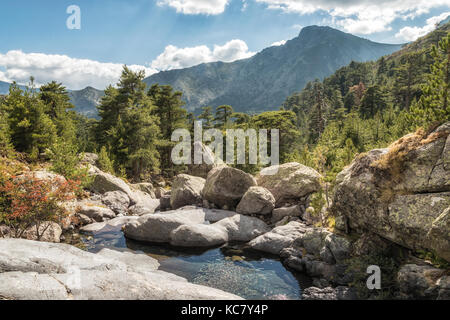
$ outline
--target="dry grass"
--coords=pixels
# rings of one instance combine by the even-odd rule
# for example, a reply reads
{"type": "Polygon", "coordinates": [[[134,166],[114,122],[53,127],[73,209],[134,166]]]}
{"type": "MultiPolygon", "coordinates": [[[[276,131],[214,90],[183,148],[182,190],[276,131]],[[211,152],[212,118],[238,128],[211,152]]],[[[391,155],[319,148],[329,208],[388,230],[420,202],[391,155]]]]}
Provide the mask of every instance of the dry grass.
{"type": "Polygon", "coordinates": [[[437,132],[428,134],[422,129],[416,130],[416,132],[403,137],[395,142],[389,147],[389,151],[378,160],[373,162],[370,167],[390,174],[390,178],[397,184],[398,180],[405,167],[405,161],[410,153],[444,136],[449,134],[445,132],[437,132]]]}

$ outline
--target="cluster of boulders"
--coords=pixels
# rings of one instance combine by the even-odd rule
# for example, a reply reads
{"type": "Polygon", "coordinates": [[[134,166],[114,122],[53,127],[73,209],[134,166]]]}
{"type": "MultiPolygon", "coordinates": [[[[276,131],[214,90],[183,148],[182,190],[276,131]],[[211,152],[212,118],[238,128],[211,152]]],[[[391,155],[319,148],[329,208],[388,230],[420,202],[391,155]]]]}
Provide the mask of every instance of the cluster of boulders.
{"type": "Polygon", "coordinates": [[[214,167],[208,174],[206,179],[184,174],[178,175],[173,181],[170,196],[170,206],[163,206],[166,211],[155,214],[146,214],[124,226],[125,235],[129,238],[141,241],[167,243],[175,246],[192,247],[211,247],[234,241],[248,242],[272,229],[268,226],[287,223],[291,218],[300,221],[311,194],[319,190],[320,186],[320,175],[312,169],[296,163],[290,163],[273,168],[274,176],[270,179],[262,173],[255,177],[238,169],[223,165],[214,167]]]}

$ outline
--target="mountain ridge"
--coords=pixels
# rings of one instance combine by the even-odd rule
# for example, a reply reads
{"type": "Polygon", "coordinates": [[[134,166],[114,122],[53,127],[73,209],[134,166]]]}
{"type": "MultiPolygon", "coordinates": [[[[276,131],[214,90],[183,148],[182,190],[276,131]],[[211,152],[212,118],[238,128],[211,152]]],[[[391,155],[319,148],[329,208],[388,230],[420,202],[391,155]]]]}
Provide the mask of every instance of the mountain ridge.
{"type": "Polygon", "coordinates": [[[321,79],[330,75],[340,67],[347,65],[353,60],[362,62],[376,59],[401,49],[403,45],[377,43],[329,27],[317,26],[310,26],[302,29],[298,37],[287,41],[284,45],[265,48],[254,56],[246,59],[228,63],[220,62],[203,63],[189,68],[165,71],[152,75],[144,80],[149,86],[156,83],[162,84],[168,84],[181,91],[186,102],[186,107],[190,112],[207,105],[215,107],[222,104],[232,105],[237,111],[248,112],[257,112],[269,110],[279,107],[287,96],[302,89],[307,82],[317,78],[321,79]]]}

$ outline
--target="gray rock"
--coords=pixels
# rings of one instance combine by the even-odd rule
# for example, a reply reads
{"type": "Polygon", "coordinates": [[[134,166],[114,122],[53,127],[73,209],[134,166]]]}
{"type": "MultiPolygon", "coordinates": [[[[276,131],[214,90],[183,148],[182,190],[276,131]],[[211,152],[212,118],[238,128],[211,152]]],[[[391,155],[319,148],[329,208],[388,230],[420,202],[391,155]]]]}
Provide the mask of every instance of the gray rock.
{"type": "Polygon", "coordinates": [[[0,297],[7,299],[20,300],[164,300],[179,299],[183,300],[240,299],[239,297],[219,290],[188,283],[185,279],[156,270],[159,264],[154,259],[144,255],[138,255],[127,252],[117,252],[109,250],[103,250],[98,254],[92,254],[64,244],[53,244],[14,239],[0,239],[0,297]]]}
{"type": "MultiPolygon", "coordinates": [[[[418,144],[404,155],[400,164],[402,169],[395,174],[395,183],[388,169],[378,166],[376,161],[386,162],[389,149],[373,150],[358,158],[338,175],[331,210],[334,214],[345,215],[351,229],[359,231],[369,231],[406,248],[435,251],[440,257],[450,261],[450,235],[448,231],[450,224],[449,212],[450,202],[450,171],[445,168],[449,155],[447,145],[448,137],[450,132],[448,123],[440,127],[425,140],[418,144]]],[[[402,146],[418,137],[414,135],[408,135],[392,145],[391,148],[402,146]]]]}
{"type": "Polygon", "coordinates": [[[201,205],[203,200],[202,199],[202,191],[205,185],[205,178],[197,177],[182,174],[177,176],[174,180],[172,187],[171,198],[170,202],[172,209],[177,209],[189,205],[201,205]]]}
{"type": "MultiPolygon", "coordinates": [[[[123,180],[108,173],[103,172],[96,167],[90,166],[89,174],[93,177],[93,181],[90,186],[90,189],[94,192],[102,194],[113,191],[120,191],[126,194],[130,199],[132,204],[136,204],[142,201],[142,195],[137,194],[137,190],[132,190],[130,186],[123,180]]],[[[148,195],[150,199],[151,197],[148,195]]]]}
{"type": "Polygon", "coordinates": [[[81,163],[84,164],[89,164],[93,166],[96,166],[99,159],[99,157],[97,154],[93,153],[83,153],[83,158],[82,156],[81,163]]]}
{"type": "Polygon", "coordinates": [[[325,239],[325,244],[327,248],[329,248],[330,251],[335,260],[339,263],[344,261],[350,257],[351,253],[351,243],[345,238],[341,236],[339,236],[335,234],[329,234],[325,239]]]}
{"type": "Polygon", "coordinates": [[[132,184],[131,186],[133,189],[141,191],[146,193],[152,197],[154,199],[156,199],[155,190],[153,184],[149,183],[140,183],[136,184],[132,184]]]}
{"type": "Polygon", "coordinates": [[[215,204],[220,207],[227,206],[230,208],[235,208],[249,188],[257,185],[255,178],[249,174],[237,169],[226,166],[221,166],[213,169],[208,175],[203,192],[203,197],[210,202],[215,204]]]}
{"type": "Polygon", "coordinates": [[[78,209],[77,213],[88,217],[98,222],[102,222],[106,220],[115,218],[116,216],[115,212],[108,208],[99,206],[94,204],[90,205],[89,203],[82,203],[78,208],[78,209]]]}
{"type": "Polygon", "coordinates": [[[302,299],[305,300],[352,300],[356,299],[355,291],[347,287],[339,286],[341,287],[334,288],[330,287],[322,288],[313,287],[307,288],[303,290],[302,299]]]}
{"type": "Polygon", "coordinates": [[[289,200],[297,200],[309,195],[320,190],[321,188],[320,183],[321,175],[316,170],[297,163],[289,163],[278,166],[275,166],[263,169],[257,177],[258,185],[267,188],[272,193],[276,200],[277,206],[289,200]]]}
{"type": "Polygon", "coordinates": [[[306,225],[299,222],[291,222],[286,225],[278,227],[269,232],[262,235],[253,240],[249,244],[249,246],[254,249],[260,251],[278,255],[284,249],[289,247],[293,244],[294,240],[300,237],[305,233],[307,229],[306,225]]]}
{"type": "Polygon", "coordinates": [[[271,230],[263,221],[257,218],[240,215],[233,215],[235,216],[221,220],[213,225],[220,228],[224,228],[227,232],[229,241],[247,242],[271,230]]]}
{"type": "Polygon", "coordinates": [[[61,238],[62,233],[62,229],[59,224],[54,222],[48,221],[47,222],[43,222],[39,225],[38,229],[37,226],[32,226],[25,231],[22,238],[30,240],[35,240],[39,241],[48,242],[59,243],[61,238]]]}
{"type": "Polygon", "coordinates": [[[117,214],[126,214],[127,211],[130,205],[130,198],[124,193],[120,191],[111,191],[113,192],[108,192],[103,195],[101,199],[104,205],[105,205],[112,210],[117,214]]]}
{"type": "Polygon", "coordinates": [[[290,207],[285,207],[274,209],[272,213],[272,223],[275,223],[281,220],[286,217],[299,217],[302,215],[302,211],[299,205],[295,205],[290,207]]]}
{"type": "Polygon", "coordinates": [[[213,225],[196,224],[198,225],[184,225],[179,227],[172,232],[170,236],[171,240],[171,244],[175,246],[186,247],[212,247],[220,245],[227,243],[229,239],[227,230],[225,228],[221,228],[213,225]]]}
{"type": "Polygon", "coordinates": [[[156,199],[160,199],[161,198],[167,194],[168,194],[168,191],[165,189],[161,187],[157,187],[156,189],[155,187],[155,195],[156,199]]]}
{"type": "Polygon", "coordinates": [[[266,189],[262,187],[255,186],[248,189],[248,191],[244,195],[238,206],[236,211],[241,214],[248,215],[256,214],[259,215],[267,215],[271,213],[275,206],[275,199],[271,193],[266,189]]]}
{"type": "Polygon", "coordinates": [[[100,232],[107,229],[121,227],[132,221],[136,220],[140,217],[134,216],[125,216],[123,217],[118,217],[108,221],[104,222],[95,223],[89,224],[81,228],[80,231],[86,233],[93,233],[100,232]]]}
{"type": "Polygon", "coordinates": [[[125,226],[124,230],[126,237],[139,241],[156,242],[170,243],[170,236],[171,232],[182,225],[203,224],[205,221],[205,214],[202,209],[171,211],[158,214],[151,214],[145,215],[136,220],[129,223],[125,226]]]}
{"type": "Polygon", "coordinates": [[[426,265],[421,265],[409,264],[403,266],[399,271],[397,276],[401,297],[407,299],[442,299],[450,297],[450,277],[447,275],[445,270],[439,269],[426,265]]]}

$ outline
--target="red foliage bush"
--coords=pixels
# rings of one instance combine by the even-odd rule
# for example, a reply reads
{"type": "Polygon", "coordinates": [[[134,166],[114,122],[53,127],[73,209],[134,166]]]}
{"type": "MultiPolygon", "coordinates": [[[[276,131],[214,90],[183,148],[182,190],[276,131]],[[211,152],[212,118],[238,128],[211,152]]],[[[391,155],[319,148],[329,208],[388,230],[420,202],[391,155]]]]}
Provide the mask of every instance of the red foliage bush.
{"type": "Polygon", "coordinates": [[[0,179],[0,223],[4,224],[13,230],[11,236],[20,238],[29,227],[36,226],[38,241],[45,230],[41,230],[41,223],[50,221],[60,222],[66,214],[66,210],[60,205],[64,202],[75,198],[75,193],[80,187],[80,181],[63,181],[58,178],[42,180],[38,179],[31,174],[26,174],[19,177],[12,176],[6,179],[0,179]]]}

